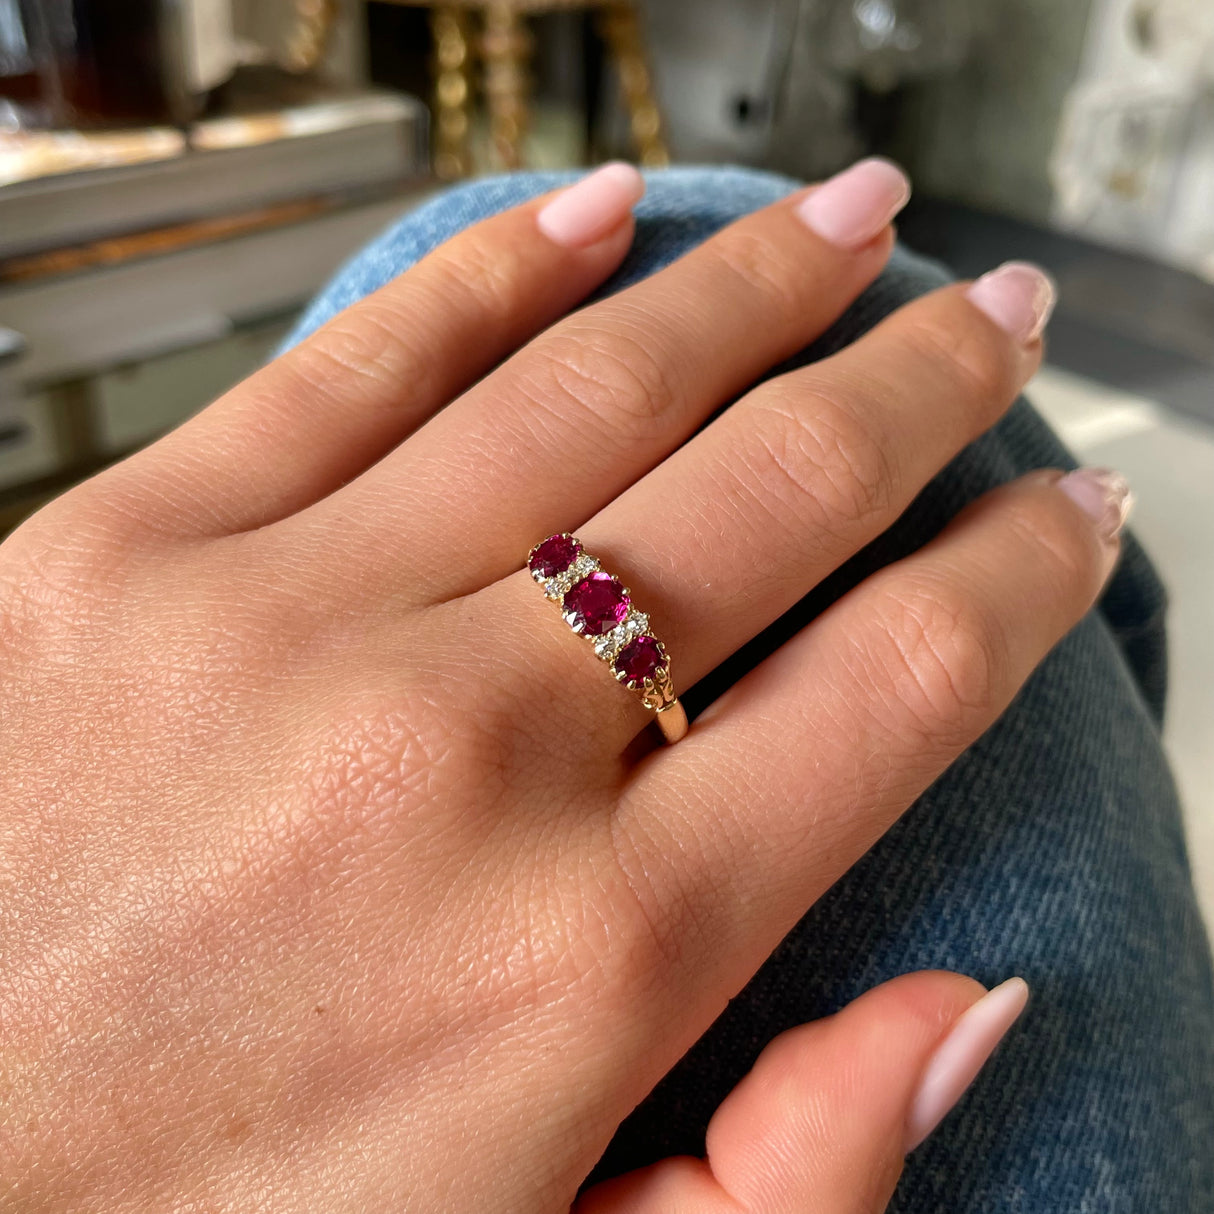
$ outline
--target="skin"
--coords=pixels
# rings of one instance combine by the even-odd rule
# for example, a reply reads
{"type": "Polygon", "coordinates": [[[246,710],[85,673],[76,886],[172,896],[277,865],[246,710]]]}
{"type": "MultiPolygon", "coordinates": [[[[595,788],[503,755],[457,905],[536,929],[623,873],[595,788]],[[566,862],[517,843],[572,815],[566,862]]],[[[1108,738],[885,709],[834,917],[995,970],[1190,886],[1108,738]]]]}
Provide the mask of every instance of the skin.
{"type": "MultiPolygon", "coordinates": [[[[693,683],[894,520],[947,458],[998,419],[1039,363],[1040,345],[1010,338],[951,285],[907,306],[838,356],[762,384],[697,436],[705,417],[826,327],[883,267],[893,232],[849,253],[826,244],[792,216],[795,197],[747,217],[643,284],[560,319],[619,263],[633,237],[630,219],[586,249],[559,248],[536,228],[537,200],[471,228],[178,429],[43,508],[0,547],[0,1212],[565,1212],[618,1124],[708,1026],[806,909],[994,719],[1038,662],[1092,604],[1117,553],[1045,471],[1001,489],[968,508],[934,543],[858,587],[719,699],[676,747],[655,744],[644,708],[609,677],[520,568],[537,538],[571,529],[626,582],[672,652],[677,686],[693,683]]],[[[830,1019],[781,1035],[713,1118],[706,1160],[672,1160],[583,1194],[578,1214],[837,1214],[883,1210],[902,1165],[907,1113],[931,1051],[983,989],[960,975],[923,972],[885,984],[830,1019]]]]}

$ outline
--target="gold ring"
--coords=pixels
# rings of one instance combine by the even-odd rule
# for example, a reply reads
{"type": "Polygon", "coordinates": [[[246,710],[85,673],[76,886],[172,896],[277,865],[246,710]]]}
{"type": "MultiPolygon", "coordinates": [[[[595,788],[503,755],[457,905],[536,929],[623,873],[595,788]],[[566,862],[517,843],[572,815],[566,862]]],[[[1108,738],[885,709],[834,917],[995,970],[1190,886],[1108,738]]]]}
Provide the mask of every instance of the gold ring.
{"type": "Polygon", "coordinates": [[[592,641],[596,655],[610,666],[616,679],[640,694],[644,705],[652,711],[666,741],[673,744],[685,736],[688,729],[687,715],[674,693],[667,650],[650,632],[648,616],[633,606],[628,588],[602,568],[598,560],[585,552],[579,539],[566,532],[547,537],[529,552],[527,566],[534,580],[542,587],[546,596],[557,603],[571,629],[592,641]]]}

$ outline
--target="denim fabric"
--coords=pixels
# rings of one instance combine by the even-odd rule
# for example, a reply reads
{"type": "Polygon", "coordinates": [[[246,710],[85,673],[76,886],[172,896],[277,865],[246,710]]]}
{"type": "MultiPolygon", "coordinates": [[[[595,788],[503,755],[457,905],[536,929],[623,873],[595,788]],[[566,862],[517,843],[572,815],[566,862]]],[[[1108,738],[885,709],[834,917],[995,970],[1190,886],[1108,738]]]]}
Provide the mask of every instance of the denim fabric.
{"type": "MultiPolygon", "coordinates": [[[[1159,740],[1165,688],[1164,593],[1141,548],[1129,535],[1121,564],[1100,604],[1049,656],[998,723],[948,770],[876,847],[813,907],[721,1017],[620,1128],[591,1179],[602,1179],[673,1153],[702,1154],[706,1120],[772,1037],[788,1027],[827,1014],[888,977],[919,968],[953,968],[989,984],[1023,974],[1035,993],[1028,1012],[954,1115],[911,1158],[891,1209],[908,1214],[1211,1214],[1214,1210],[1214,1003],[1209,952],[1190,884],[1176,793],[1159,740]]],[[[683,699],[694,712],[866,573],[922,545],[971,498],[1034,467],[1075,463],[1027,402],[1020,400],[1002,421],[944,468],[897,524],[683,699]]],[[[672,169],[650,174],[633,250],[605,293],[642,278],[738,216],[781,197],[796,183],[752,170],[672,169]]],[[[467,223],[571,179],[571,174],[529,174],[478,181],[443,193],[400,222],[353,259],[307,311],[291,341],[386,281],[467,223]]],[[[835,326],[794,362],[813,360],[841,347],[905,301],[947,280],[941,268],[898,248],[888,269],[835,326]]]]}

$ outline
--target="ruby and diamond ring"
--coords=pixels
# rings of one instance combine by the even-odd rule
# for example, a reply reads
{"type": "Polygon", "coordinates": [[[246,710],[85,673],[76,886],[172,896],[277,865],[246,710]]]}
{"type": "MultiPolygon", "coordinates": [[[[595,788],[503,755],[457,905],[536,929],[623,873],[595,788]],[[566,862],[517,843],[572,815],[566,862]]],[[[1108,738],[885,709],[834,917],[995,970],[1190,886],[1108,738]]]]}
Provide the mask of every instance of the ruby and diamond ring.
{"type": "Polygon", "coordinates": [[[601,567],[599,561],[585,552],[580,541],[568,532],[549,536],[530,551],[527,564],[531,574],[547,596],[561,607],[563,617],[573,630],[591,640],[597,657],[609,664],[617,680],[639,693],[645,706],[654,712],[666,742],[677,742],[687,733],[687,717],[672,688],[669,658],[662,643],[649,632],[649,617],[633,606],[628,589],[601,567]]]}

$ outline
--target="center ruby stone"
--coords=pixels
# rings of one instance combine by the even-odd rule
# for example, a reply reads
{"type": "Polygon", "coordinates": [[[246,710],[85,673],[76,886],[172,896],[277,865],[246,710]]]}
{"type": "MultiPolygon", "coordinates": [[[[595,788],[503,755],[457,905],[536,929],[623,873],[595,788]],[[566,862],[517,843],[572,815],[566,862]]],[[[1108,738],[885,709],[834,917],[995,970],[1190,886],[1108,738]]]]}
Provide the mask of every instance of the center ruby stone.
{"type": "Polygon", "coordinates": [[[662,664],[662,657],[658,642],[652,637],[643,635],[633,639],[620,650],[614,662],[615,669],[621,673],[631,686],[640,687],[662,664]]]}
{"type": "Polygon", "coordinates": [[[595,571],[574,585],[564,594],[563,605],[565,610],[573,612],[580,630],[590,635],[601,635],[609,631],[625,619],[629,605],[621,584],[608,573],[601,571],[595,571]]]}
{"type": "Polygon", "coordinates": [[[572,537],[564,534],[555,534],[539,544],[532,552],[529,559],[529,568],[543,577],[552,577],[566,570],[581,552],[581,543],[572,537]]]}

